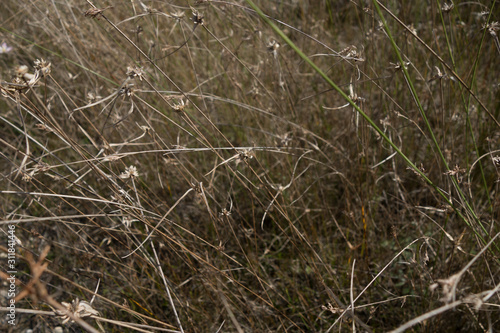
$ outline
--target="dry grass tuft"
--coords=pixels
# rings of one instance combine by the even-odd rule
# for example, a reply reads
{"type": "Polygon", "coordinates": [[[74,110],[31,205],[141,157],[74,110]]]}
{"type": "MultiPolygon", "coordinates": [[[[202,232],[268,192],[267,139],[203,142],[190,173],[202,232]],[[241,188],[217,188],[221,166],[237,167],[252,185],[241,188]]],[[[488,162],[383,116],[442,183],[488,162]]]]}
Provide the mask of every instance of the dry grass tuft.
{"type": "Polygon", "coordinates": [[[31,0],[3,2],[0,14],[0,184],[2,311],[8,314],[9,248],[15,248],[16,319],[12,324],[3,317],[0,326],[4,332],[319,332],[350,331],[491,332],[500,330],[500,256],[499,233],[500,128],[498,10],[487,1],[454,3],[407,1],[380,7],[383,20],[372,1],[258,1],[259,7],[290,40],[281,37],[244,1],[109,1],[99,2],[31,0]],[[346,93],[339,93],[301,58],[294,44],[346,93]]]}

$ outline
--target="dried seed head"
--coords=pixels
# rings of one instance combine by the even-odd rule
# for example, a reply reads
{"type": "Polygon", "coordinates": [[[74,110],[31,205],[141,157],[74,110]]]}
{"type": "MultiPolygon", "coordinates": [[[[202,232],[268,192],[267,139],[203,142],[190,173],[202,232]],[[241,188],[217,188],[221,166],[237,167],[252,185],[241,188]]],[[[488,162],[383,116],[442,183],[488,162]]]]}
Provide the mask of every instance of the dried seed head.
{"type": "Polygon", "coordinates": [[[99,15],[102,15],[102,12],[108,9],[114,7],[112,6],[108,6],[106,7],[101,9],[97,8],[93,8],[89,9],[88,10],[84,12],[84,16],[87,17],[95,18],[99,15]]]}
{"type": "Polygon", "coordinates": [[[191,20],[192,18],[193,24],[194,22],[193,30],[199,25],[203,25],[204,23],[204,19],[203,15],[198,12],[197,10],[192,7],[191,6],[192,14],[193,14],[191,20]]]}
{"type": "Polygon", "coordinates": [[[153,13],[158,12],[158,11],[150,6],[145,5],[144,3],[140,2],[140,4],[142,7],[144,12],[148,14],[152,14],[153,13]]]}
{"type": "Polygon", "coordinates": [[[35,73],[28,73],[28,67],[25,65],[18,66],[15,70],[15,77],[11,84],[10,88],[14,89],[21,90],[34,86],[40,79],[42,77],[50,73],[50,68],[51,64],[46,62],[42,59],[38,59],[34,61],[35,73]]]}
{"type": "MultiPolygon", "coordinates": [[[[390,66],[395,72],[401,70],[402,68],[402,67],[401,63],[395,63],[389,62],[390,66]]],[[[407,62],[404,62],[404,68],[407,69],[409,68],[407,67],[411,64],[408,60],[407,62]]]]}
{"type": "Polygon", "coordinates": [[[282,135],[278,135],[277,137],[279,140],[277,144],[278,147],[287,147],[292,140],[293,140],[291,133],[286,133],[282,135]]]}
{"type": "Polygon", "coordinates": [[[140,177],[136,167],[134,166],[130,166],[126,168],[125,171],[120,174],[119,178],[123,179],[134,178],[140,177]]]}
{"type": "Polygon", "coordinates": [[[489,33],[492,37],[496,37],[497,35],[496,33],[499,29],[500,31],[500,23],[498,22],[492,22],[488,24],[485,24],[483,27],[483,29],[487,29],[489,33]]]}
{"type": "Polygon", "coordinates": [[[272,54],[275,59],[278,57],[278,50],[280,46],[280,44],[273,40],[268,46],[268,49],[272,54]]]}
{"type": "Polygon", "coordinates": [[[334,307],[331,303],[327,303],[327,306],[323,305],[322,304],[322,308],[324,311],[328,311],[332,313],[332,314],[336,314],[344,312],[343,311],[343,309],[336,307],[334,307]]]}
{"type": "Polygon", "coordinates": [[[171,16],[176,19],[178,20],[182,19],[185,15],[185,12],[183,11],[178,11],[174,12],[171,12],[170,15],[171,16]]]}
{"type": "Polygon", "coordinates": [[[410,31],[413,35],[417,36],[417,30],[414,26],[413,24],[410,24],[408,27],[410,31]]]}
{"type": "Polygon", "coordinates": [[[451,276],[447,279],[441,279],[437,280],[437,283],[432,284],[429,288],[431,292],[435,291],[440,286],[442,291],[443,297],[439,300],[445,303],[449,303],[455,300],[456,296],[456,288],[458,283],[460,279],[460,274],[456,274],[451,276]]]}
{"type": "Polygon", "coordinates": [[[40,71],[41,76],[44,76],[50,74],[51,70],[51,63],[48,62],[43,59],[36,59],[34,62],[34,66],[37,71],[40,71]]]}
{"type": "Polygon", "coordinates": [[[40,162],[36,164],[34,168],[36,172],[40,172],[45,173],[51,169],[51,166],[48,164],[42,161],[40,161],[40,162]]]}
{"type": "Polygon", "coordinates": [[[94,102],[93,101],[102,99],[102,96],[98,95],[97,95],[93,92],[88,92],[86,97],[89,102],[90,103],[94,102]]]}
{"type": "Polygon", "coordinates": [[[129,66],[128,68],[127,66],[127,76],[130,78],[138,77],[140,81],[142,81],[144,74],[144,70],[143,72],[142,68],[136,66],[134,67],[129,66]]]}
{"type": "Polygon", "coordinates": [[[454,4],[453,3],[447,4],[449,3],[444,3],[442,7],[441,6],[441,10],[445,13],[446,13],[450,12],[454,7],[454,4]]]}
{"type": "Polygon", "coordinates": [[[127,215],[122,218],[122,224],[128,228],[130,228],[133,222],[139,221],[136,219],[132,218],[132,217],[127,215]]]}
{"type": "Polygon", "coordinates": [[[272,53],[277,52],[277,51],[280,46],[280,45],[276,40],[272,39],[273,40],[270,40],[267,47],[269,51],[274,52],[272,53]]]}
{"type": "Polygon", "coordinates": [[[500,156],[496,156],[492,158],[494,165],[498,168],[500,168],[500,156]]]}
{"type": "Polygon", "coordinates": [[[23,181],[29,183],[33,178],[33,177],[32,173],[23,173],[22,178],[23,181]]]}
{"type": "Polygon", "coordinates": [[[435,66],[434,67],[436,71],[436,75],[435,75],[428,80],[428,82],[430,82],[436,80],[445,79],[449,79],[449,77],[446,73],[442,73],[439,67],[435,66]]]}
{"type": "Polygon", "coordinates": [[[245,161],[245,162],[253,158],[253,153],[252,149],[244,149],[246,150],[241,150],[238,155],[239,162],[240,161],[245,161]]]}
{"type": "Polygon", "coordinates": [[[40,130],[48,132],[52,132],[53,131],[50,127],[43,123],[38,123],[40,124],[35,124],[35,127],[40,130]]]}
{"type": "Polygon", "coordinates": [[[67,314],[70,313],[77,318],[82,318],[91,316],[93,315],[98,316],[101,314],[96,310],[95,310],[89,302],[81,301],[77,298],[70,303],[72,304],[64,302],[60,303],[65,307],[65,310],[54,310],[55,314],[63,320],[62,323],[65,324],[69,322],[73,322],[75,321],[67,314]]]}
{"type": "Polygon", "coordinates": [[[125,87],[123,87],[118,91],[118,95],[122,96],[124,95],[128,97],[132,96],[134,92],[133,86],[134,86],[133,84],[129,84],[125,87]]]}
{"type": "Polygon", "coordinates": [[[185,102],[182,98],[180,98],[178,103],[174,103],[172,106],[173,110],[180,113],[184,111],[184,110],[187,106],[189,104],[189,100],[185,102]]]}
{"type": "Polygon", "coordinates": [[[227,216],[231,215],[231,211],[226,209],[225,207],[224,207],[219,214],[220,216],[224,216],[229,217],[227,216]]]}
{"type": "Polygon", "coordinates": [[[443,173],[446,175],[456,176],[460,174],[465,172],[465,169],[460,169],[458,165],[457,164],[454,168],[454,169],[449,170],[443,173]]]}
{"type": "Polygon", "coordinates": [[[361,57],[361,53],[358,51],[356,46],[354,45],[350,45],[339,52],[339,54],[343,59],[363,62],[366,60],[365,59],[361,57]]]}
{"type": "Polygon", "coordinates": [[[7,82],[3,83],[2,81],[3,86],[2,93],[4,93],[4,89],[8,91],[21,91],[30,87],[27,85],[25,80],[20,77],[16,77],[11,81],[13,82],[7,82]]]}
{"type": "Polygon", "coordinates": [[[197,183],[195,182],[191,182],[191,186],[194,191],[199,194],[201,194],[203,191],[203,183],[201,182],[197,183]]]}

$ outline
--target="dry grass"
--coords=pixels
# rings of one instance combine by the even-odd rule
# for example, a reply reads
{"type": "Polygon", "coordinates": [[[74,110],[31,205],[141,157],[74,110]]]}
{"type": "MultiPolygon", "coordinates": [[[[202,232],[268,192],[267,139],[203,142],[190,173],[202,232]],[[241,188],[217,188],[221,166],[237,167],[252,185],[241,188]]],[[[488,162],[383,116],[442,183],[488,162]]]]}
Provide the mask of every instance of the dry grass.
{"type": "MultiPolygon", "coordinates": [[[[405,74],[373,3],[358,1],[261,1],[257,3],[284,33],[356,103],[381,130],[385,138],[368,122],[243,1],[110,1],[94,3],[100,10],[81,0],[3,2],[0,14],[0,41],[5,43],[0,56],[2,95],[0,102],[0,150],[1,249],[7,249],[8,225],[16,224],[18,293],[16,327],[1,321],[2,330],[12,332],[92,331],[117,332],[313,332],[414,330],[420,332],[476,332],[500,330],[500,276],[499,223],[500,111],[499,86],[500,50],[494,22],[500,19],[498,9],[486,1],[460,3],[451,9],[433,2],[390,2],[383,18],[408,68],[405,74]],[[394,149],[398,148],[419,170],[415,170],[394,149]]],[[[4,256],[1,277],[5,280],[8,257],[4,256]]],[[[6,293],[0,305],[7,306],[6,293]]]]}

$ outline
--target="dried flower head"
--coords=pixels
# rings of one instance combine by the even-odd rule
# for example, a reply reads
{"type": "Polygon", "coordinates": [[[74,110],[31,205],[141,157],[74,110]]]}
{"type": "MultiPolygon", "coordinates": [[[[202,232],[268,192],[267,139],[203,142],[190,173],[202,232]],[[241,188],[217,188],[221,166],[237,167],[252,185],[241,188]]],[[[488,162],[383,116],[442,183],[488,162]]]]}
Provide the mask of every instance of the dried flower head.
{"type": "Polygon", "coordinates": [[[36,70],[40,71],[40,73],[42,77],[46,75],[50,74],[51,70],[51,63],[48,62],[43,59],[36,59],[34,62],[34,66],[36,70]]]}
{"type": "Polygon", "coordinates": [[[192,18],[193,24],[194,22],[193,31],[199,25],[203,25],[204,23],[204,19],[203,15],[198,12],[197,10],[192,7],[191,6],[192,14],[193,14],[191,20],[192,18]]]}
{"type": "Polygon", "coordinates": [[[15,77],[12,82],[9,83],[9,88],[16,90],[21,90],[32,87],[40,80],[40,78],[50,73],[51,69],[50,70],[51,64],[42,59],[38,59],[34,61],[35,73],[29,73],[27,65],[22,65],[18,66],[15,70],[15,77]]]}
{"type": "Polygon", "coordinates": [[[496,37],[497,35],[496,33],[499,29],[500,31],[500,23],[498,22],[492,22],[488,24],[485,24],[483,27],[483,28],[488,30],[489,34],[493,37],[496,37]]]}
{"type": "Polygon", "coordinates": [[[366,61],[364,60],[366,59],[362,58],[361,53],[356,49],[358,48],[354,45],[350,45],[342,50],[338,53],[342,58],[348,60],[352,60],[362,62],[366,61]]]}
{"type": "Polygon", "coordinates": [[[182,19],[185,15],[185,12],[183,11],[174,11],[176,12],[171,12],[170,15],[171,16],[176,19],[178,20],[182,19]]]}
{"type": "Polygon", "coordinates": [[[445,13],[446,13],[450,12],[454,7],[454,4],[452,3],[444,3],[442,7],[441,6],[441,10],[445,13]]]}
{"type": "Polygon", "coordinates": [[[74,317],[79,318],[89,317],[93,315],[98,316],[100,315],[98,311],[94,309],[90,303],[85,301],[81,301],[77,298],[70,303],[72,304],[64,302],[60,303],[67,309],[63,310],[55,310],[56,315],[62,319],[62,323],[65,324],[69,322],[74,322],[74,320],[70,317],[68,313],[71,313],[74,317]]]}
{"type": "Polygon", "coordinates": [[[436,70],[436,74],[427,81],[430,82],[435,80],[448,79],[449,79],[449,76],[445,73],[441,72],[440,68],[436,66],[434,66],[435,70],[436,70]]]}
{"type": "Polygon", "coordinates": [[[133,95],[134,93],[134,84],[128,84],[128,85],[119,89],[117,93],[120,96],[125,96],[129,97],[133,95]]]}
{"type": "Polygon", "coordinates": [[[221,216],[225,216],[227,217],[231,215],[231,211],[224,207],[219,214],[221,216]]]}
{"type": "Polygon", "coordinates": [[[126,168],[125,171],[121,173],[119,177],[122,179],[135,178],[139,177],[139,174],[136,167],[134,166],[130,166],[126,168]]]}
{"type": "Polygon", "coordinates": [[[150,6],[148,6],[142,2],[139,2],[144,12],[144,13],[151,14],[157,12],[158,12],[158,11],[150,6]]]}
{"type": "Polygon", "coordinates": [[[439,286],[442,289],[443,297],[439,300],[445,303],[449,303],[455,300],[456,296],[456,288],[458,283],[460,279],[460,274],[456,274],[451,276],[447,279],[441,279],[437,280],[437,283],[432,284],[429,288],[431,292],[435,291],[439,286]]]}
{"type": "Polygon", "coordinates": [[[182,98],[180,98],[178,103],[174,103],[172,106],[173,110],[177,112],[183,112],[186,107],[189,103],[189,100],[185,102],[182,98]]]}
{"type": "MultiPolygon", "coordinates": [[[[394,72],[401,70],[403,66],[398,62],[399,63],[395,63],[389,62],[390,66],[394,72]]],[[[407,69],[409,68],[407,67],[411,64],[408,60],[407,62],[404,62],[404,68],[407,69]]]]}
{"type": "Polygon", "coordinates": [[[96,7],[87,10],[87,11],[84,12],[84,16],[87,17],[95,18],[100,15],[102,15],[102,11],[103,12],[108,9],[114,7],[112,6],[107,6],[107,7],[99,9],[100,8],[94,8],[96,7]]]}
{"type": "Polygon", "coordinates": [[[364,102],[365,100],[366,99],[362,97],[357,95],[358,94],[354,91],[354,87],[352,83],[352,81],[349,86],[349,98],[356,103],[360,102],[364,102]]]}
{"type": "Polygon", "coordinates": [[[489,16],[489,12],[487,11],[482,11],[478,13],[477,12],[478,17],[484,19],[489,16]]]}
{"type": "Polygon", "coordinates": [[[492,158],[494,165],[498,168],[500,168],[500,156],[496,156],[492,158]]]}
{"type": "Polygon", "coordinates": [[[127,66],[127,73],[126,73],[129,78],[132,78],[137,77],[142,81],[144,74],[144,70],[143,72],[142,68],[136,66],[134,67],[129,66],[128,68],[127,66]]]}
{"type": "Polygon", "coordinates": [[[2,93],[4,93],[4,90],[9,91],[21,91],[26,89],[29,88],[29,87],[24,80],[18,77],[16,77],[10,82],[2,82],[2,93]]]}
{"type": "Polygon", "coordinates": [[[276,40],[272,39],[273,40],[270,40],[267,46],[267,49],[273,54],[274,58],[277,58],[278,52],[279,47],[280,49],[280,45],[276,40]]]}
{"type": "Polygon", "coordinates": [[[235,164],[239,164],[239,162],[247,162],[251,159],[253,158],[253,153],[252,149],[246,149],[238,152],[238,158],[236,161],[237,163],[235,164]]]}
{"type": "Polygon", "coordinates": [[[331,303],[327,303],[327,306],[323,305],[321,306],[322,308],[322,310],[330,312],[333,314],[343,313],[343,309],[336,307],[334,307],[331,303]]]}
{"type": "Polygon", "coordinates": [[[417,36],[418,34],[417,35],[417,30],[413,24],[410,24],[408,27],[410,32],[414,35],[417,36]]]}
{"type": "Polygon", "coordinates": [[[443,173],[446,175],[455,176],[458,178],[459,175],[465,172],[465,169],[461,169],[457,164],[454,168],[455,169],[451,169],[443,173]]]}
{"type": "Polygon", "coordinates": [[[23,181],[29,183],[33,179],[33,175],[30,173],[23,173],[22,178],[23,181]]]}
{"type": "Polygon", "coordinates": [[[280,140],[277,142],[277,146],[280,147],[287,147],[289,144],[293,139],[291,133],[284,133],[286,134],[276,136],[278,137],[276,138],[280,140]]]}
{"type": "Polygon", "coordinates": [[[43,131],[49,132],[53,132],[53,129],[48,126],[47,125],[43,123],[38,123],[40,124],[35,124],[35,127],[40,130],[43,131]]]}

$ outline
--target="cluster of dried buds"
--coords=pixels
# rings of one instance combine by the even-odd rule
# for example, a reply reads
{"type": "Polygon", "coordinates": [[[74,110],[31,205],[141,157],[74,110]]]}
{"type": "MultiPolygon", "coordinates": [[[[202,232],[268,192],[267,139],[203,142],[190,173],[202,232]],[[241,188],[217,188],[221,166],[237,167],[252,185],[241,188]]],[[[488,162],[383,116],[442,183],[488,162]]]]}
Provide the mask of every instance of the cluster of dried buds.
{"type": "Polygon", "coordinates": [[[16,68],[15,72],[15,76],[11,82],[2,82],[7,90],[13,91],[18,90],[23,90],[35,86],[41,78],[45,76],[50,74],[51,70],[51,63],[49,63],[43,59],[37,59],[34,63],[35,73],[29,73],[28,66],[22,65],[16,68]]]}
{"type": "Polygon", "coordinates": [[[85,301],[81,301],[77,298],[71,302],[73,303],[68,303],[64,302],[60,303],[65,307],[65,310],[55,310],[56,315],[62,319],[62,323],[65,324],[71,321],[72,322],[74,321],[69,314],[70,313],[76,318],[80,318],[89,317],[93,315],[98,316],[100,315],[98,311],[94,309],[90,303],[85,301]]]}

